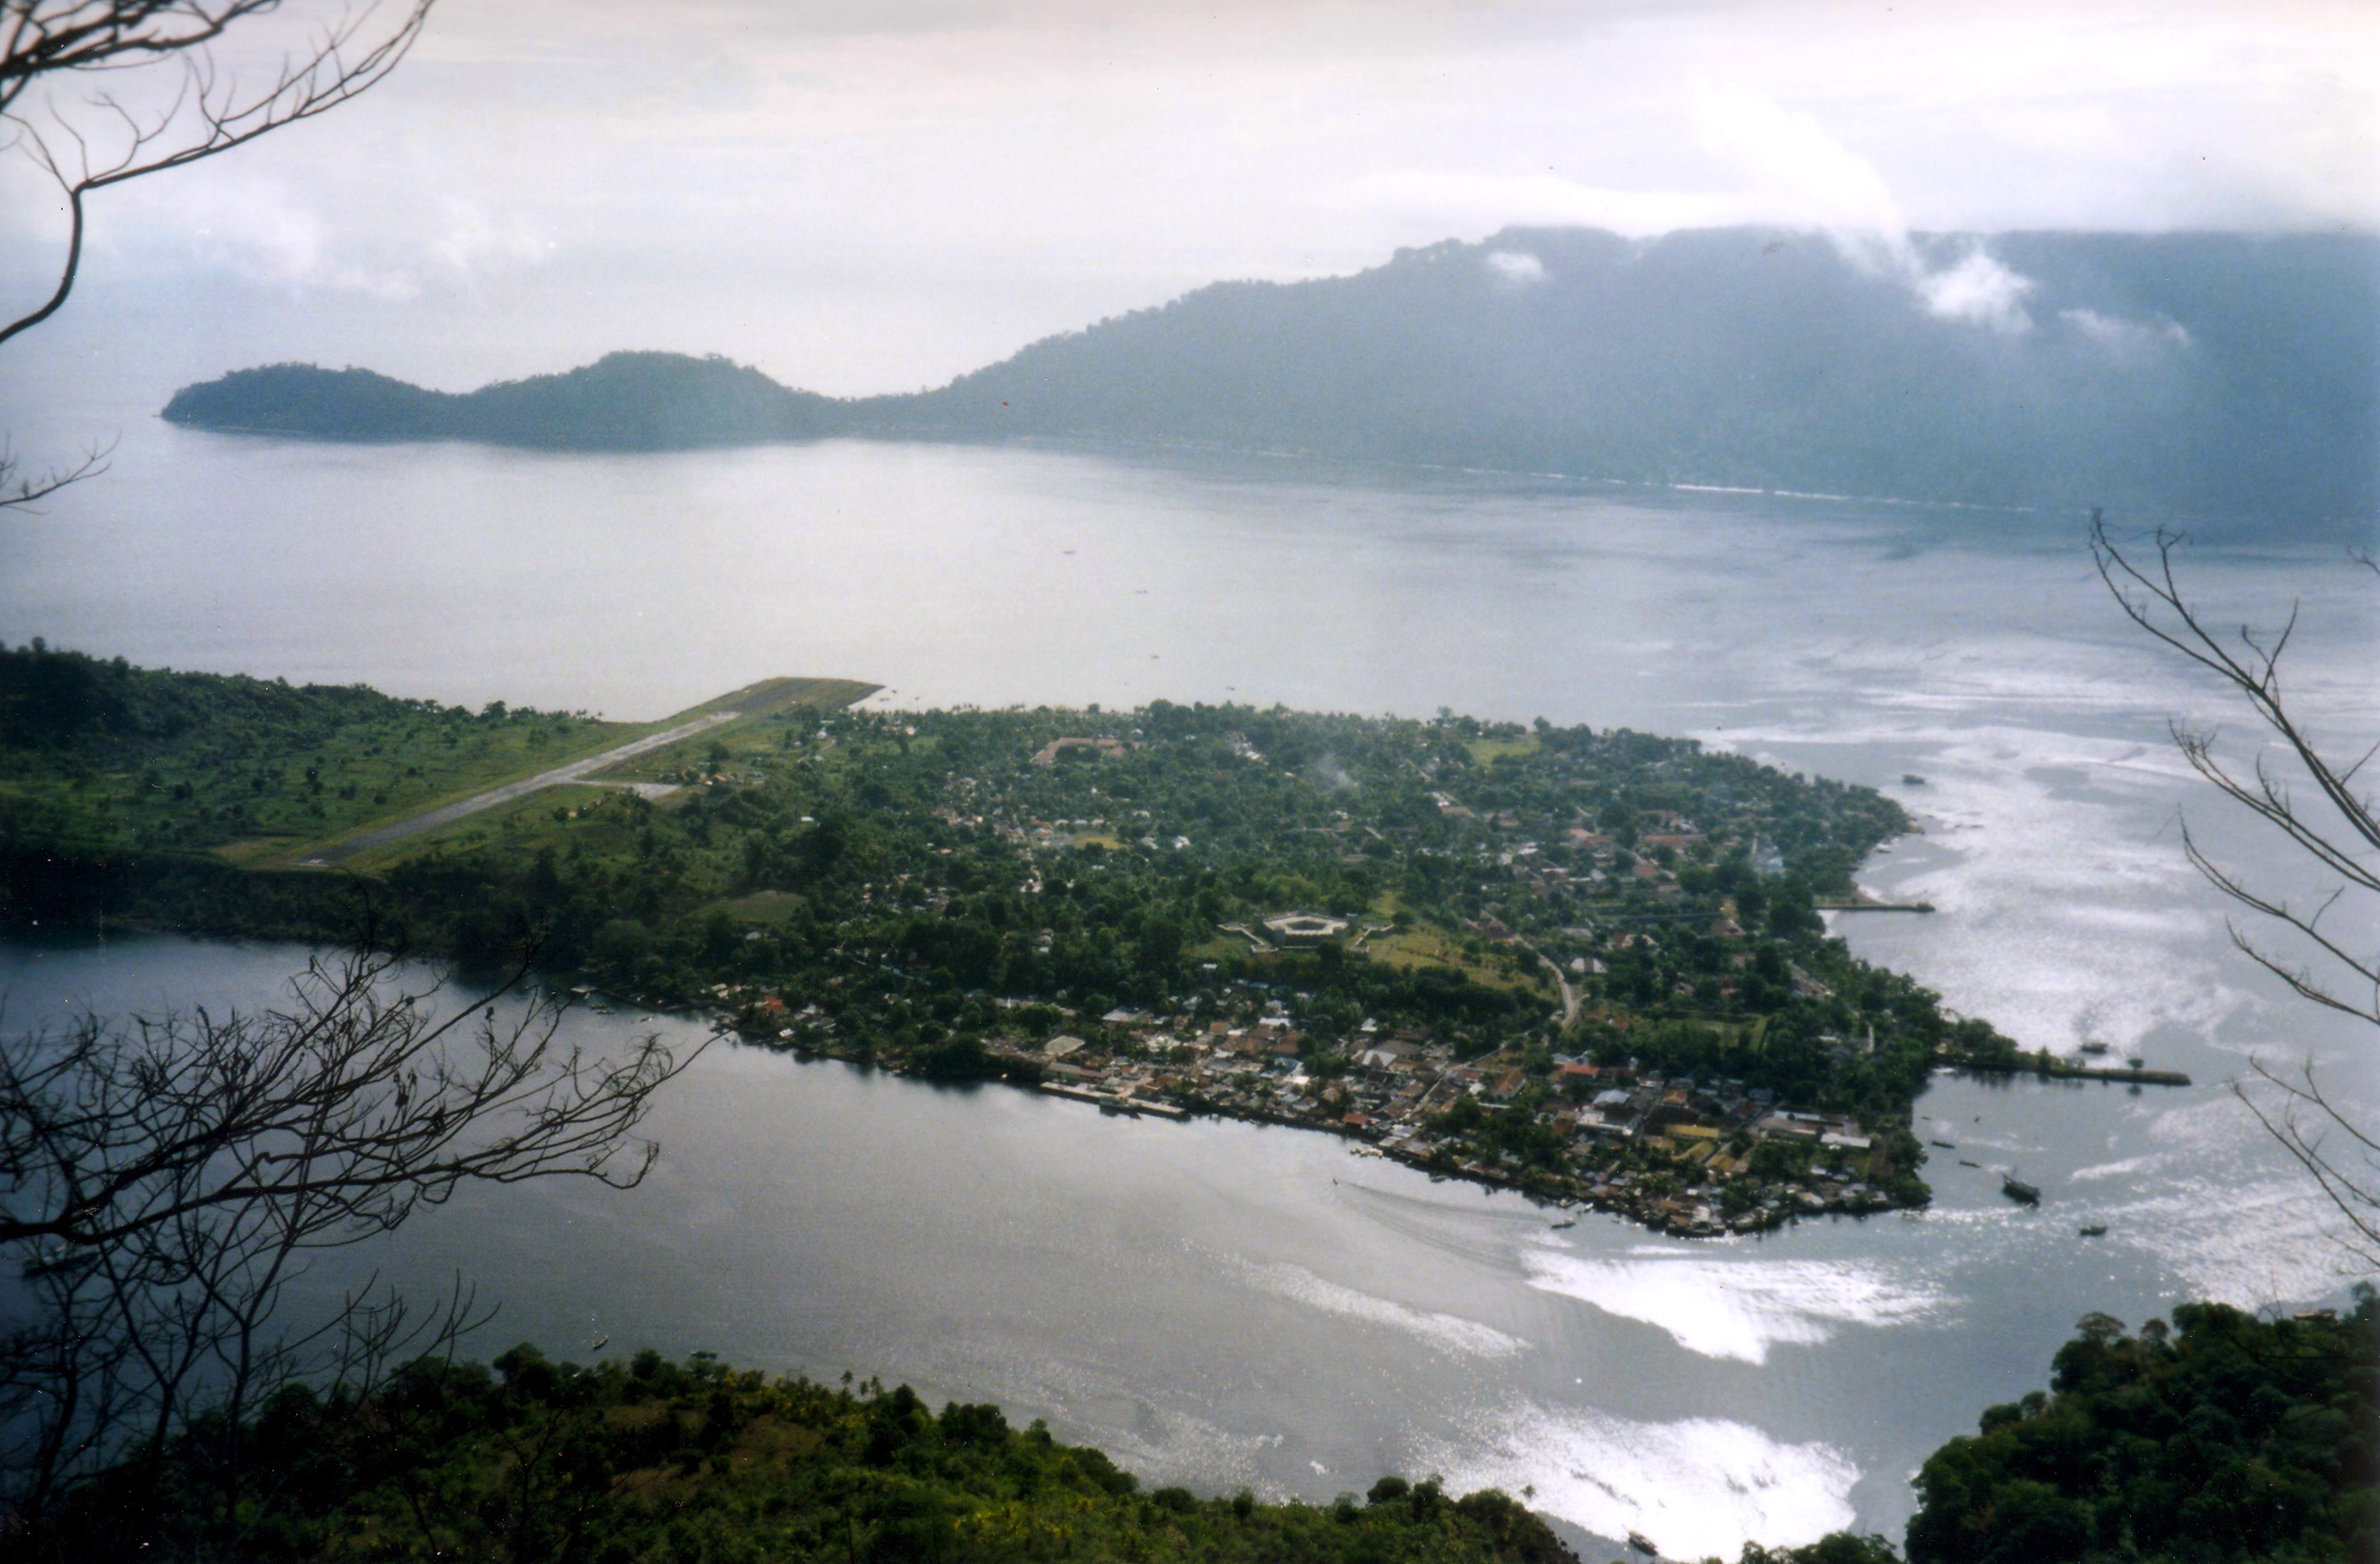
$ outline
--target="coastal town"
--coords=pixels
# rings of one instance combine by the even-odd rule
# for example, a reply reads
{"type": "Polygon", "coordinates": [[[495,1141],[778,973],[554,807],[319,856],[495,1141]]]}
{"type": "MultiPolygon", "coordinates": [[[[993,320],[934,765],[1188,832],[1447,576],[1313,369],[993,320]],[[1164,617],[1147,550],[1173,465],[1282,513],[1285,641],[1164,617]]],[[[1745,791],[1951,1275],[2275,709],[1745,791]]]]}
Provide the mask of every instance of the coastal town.
{"type": "Polygon", "coordinates": [[[1160,706],[1132,712],[837,713],[662,749],[632,772],[677,789],[658,809],[637,798],[595,799],[569,825],[616,818],[704,849],[735,828],[766,887],[706,914],[704,966],[732,969],[688,991],[646,937],[629,946],[617,917],[595,939],[589,976],[647,1004],[698,1003],[747,1040],[945,1081],[1002,1081],[1111,1112],[1169,1119],[1209,1115],[1313,1128],[1439,1177],[1512,1188],[1562,1210],[1600,1209],[1680,1237],[1755,1232],[1810,1217],[1922,1206],[1930,1197],[1910,1107],[1936,1067],[2014,1068],[2020,1050],[1984,1022],[1949,1015],[1925,989],[1851,957],[1817,908],[1864,906],[1851,868],[1911,822],[1889,799],[1672,740],[1451,718],[1421,722],[1160,706]],[[775,841],[794,848],[780,879],[761,856],[775,841]]]}
{"type": "Polygon", "coordinates": [[[1445,1176],[1518,1188],[1547,1201],[1616,1212],[1678,1237],[1761,1231],[1806,1214],[1878,1212],[1896,1203],[1870,1179],[1876,1145],[1849,1116],[1791,1110],[1770,1089],[1730,1079],[1706,1083],[1556,1054],[1538,1061],[1506,1051],[1463,1062],[1449,1046],[1415,1034],[1366,1030],[1353,1043],[1311,1061],[1281,1000],[1266,999],[1244,1024],[1115,1011],[1099,1018],[1103,1045],[1063,1032],[1038,1045],[995,1035],[986,1049],[1043,1091],[1116,1112],[1177,1118],[1199,1112],[1330,1131],[1357,1142],[1363,1149],[1445,1176]],[[1468,1129],[1506,1116],[1553,1138],[1560,1152],[1552,1167],[1478,1146],[1468,1129]]]}

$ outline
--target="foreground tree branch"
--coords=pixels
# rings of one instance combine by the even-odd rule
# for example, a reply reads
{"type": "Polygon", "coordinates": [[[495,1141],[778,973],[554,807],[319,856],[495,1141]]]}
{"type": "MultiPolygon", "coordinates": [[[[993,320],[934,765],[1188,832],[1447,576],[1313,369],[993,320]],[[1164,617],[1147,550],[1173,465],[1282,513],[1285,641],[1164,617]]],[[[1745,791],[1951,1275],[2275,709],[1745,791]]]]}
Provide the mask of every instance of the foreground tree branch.
{"type": "Polygon", "coordinates": [[[438,1019],[425,993],[395,989],[393,957],[355,952],[334,961],[314,960],[294,982],[292,1009],[215,1018],[205,1012],[120,1025],[86,1016],[63,1037],[0,1037],[0,1244],[42,1240],[70,1249],[116,1244],[205,1210],[270,1202],[302,1214],[310,1246],[387,1231],[422,1203],[440,1204],[463,1182],[508,1182],[565,1172],[631,1188],[650,1168],[655,1147],[626,1143],[656,1090],[686,1065],[653,1035],[616,1062],[557,1042],[559,1007],[511,981],[480,1007],[438,1019]],[[522,1000],[517,1017],[500,1022],[500,998],[522,1000]]]}
{"type": "MultiPolygon", "coordinates": [[[[2262,890],[2210,856],[2185,827],[2184,852],[2204,879],[2248,917],[2226,920],[2233,945],[2295,993],[2317,1006],[2380,1029],[2380,950],[2372,943],[2380,926],[2380,811],[2362,774],[2380,744],[2338,748],[2313,736],[2283,681],[2283,661],[2299,622],[2295,604],[2278,630],[2223,629],[2210,623],[2185,597],[2175,567],[2181,537],[2160,528],[2141,543],[2119,544],[2095,509],[2089,541],[2099,576],[2128,618],[2157,640],[2212,673],[2244,699],[2272,743],[2245,774],[2217,753],[2216,732],[2174,722],[2169,731],[2185,761],[2222,796],[2262,821],[2334,883],[2310,906],[2262,890]]],[[[2362,1267],[2380,1268],[2380,1142],[2320,1083],[2311,1060],[2287,1070],[2258,1058],[2233,1091],[2348,1221],[2342,1243],[2362,1267]]],[[[2359,553],[2353,564],[2380,582],[2380,564],[2359,553]]]]}
{"type": "Polygon", "coordinates": [[[441,1348],[485,1316],[466,1288],[425,1313],[368,1285],[309,1326],[283,1328],[279,1313],[310,1251],[346,1246],[395,1229],[420,1206],[445,1201],[462,1185],[572,1175],[632,1188],[651,1167],[657,1147],[633,1137],[658,1090],[692,1061],[649,1035],[614,1060],[562,1042],[560,1006],[515,980],[455,1014],[436,1014],[434,991],[402,987],[395,958],[363,950],[308,964],[285,1009],[113,1024],[86,1016],[62,1035],[0,1034],[0,1243],[14,1258],[35,1306],[0,1347],[0,1495],[28,1526],[60,1491],[111,1464],[151,1468],[201,1412],[225,1443],[217,1454],[226,1524],[240,1512],[240,1428],[261,1397],[301,1378],[358,1392],[399,1353],[441,1348]]]}
{"type": "MultiPolygon", "coordinates": [[[[282,0],[0,0],[0,143],[22,154],[56,187],[67,227],[58,268],[46,294],[12,315],[0,312],[0,345],[42,323],[66,304],[79,279],[91,196],[106,188],[213,157],[336,107],[384,80],[418,40],[434,0],[404,0],[391,18],[377,2],[340,14],[261,79],[245,83],[218,57],[217,45],[282,10],[282,0]]],[[[88,459],[33,477],[17,472],[14,459],[0,456],[0,510],[24,506],[104,468],[96,449],[88,459]]]]}

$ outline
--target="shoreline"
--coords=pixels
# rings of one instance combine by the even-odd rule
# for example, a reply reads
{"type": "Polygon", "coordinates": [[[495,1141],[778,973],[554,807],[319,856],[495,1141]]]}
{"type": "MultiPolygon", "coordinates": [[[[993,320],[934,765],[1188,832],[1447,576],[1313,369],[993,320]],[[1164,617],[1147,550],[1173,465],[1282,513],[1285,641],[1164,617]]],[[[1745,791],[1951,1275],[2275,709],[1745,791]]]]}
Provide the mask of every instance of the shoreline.
{"type": "Polygon", "coordinates": [[[1425,1152],[1394,1143],[1371,1124],[1352,1125],[1325,1117],[1225,1103],[1191,1092],[1156,1097],[1101,1090],[1095,1085],[1042,1077],[1036,1061],[1020,1053],[991,1056],[1022,1068],[948,1080],[926,1073],[907,1060],[880,1060],[871,1049],[784,1039],[741,1029],[733,1015],[715,1010],[685,1011],[644,1004],[653,1013],[709,1018],[714,1034],[806,1062],[832,1061],[937,1085],[998,1085],[1095,1108],[1103,1114],[1184,1122],[1204,1118],[1326,1134],[1349,1143],[1356,1153],[1395,1161],[1440,1181],[1458,1180],[1493,1190],[1511,1189],[1545,1209],[1563,1213],[1598,1212],[1622,1218],[1651,1231],[1674,1238],[1716,1238],[1759,1235],[1817,1216],[1863,1218],[1896,1210],[1922,1209],[1932,1202],[1930,1188],[1922,1200],[1899,1200],[1864,1184],[1826,1196],[1805,1190],[1794,1200],[1727,1217],[1670,1194],[1643,1193],[1628,1184],[1503,1169],[1435,1150],[1425,1152]]]}

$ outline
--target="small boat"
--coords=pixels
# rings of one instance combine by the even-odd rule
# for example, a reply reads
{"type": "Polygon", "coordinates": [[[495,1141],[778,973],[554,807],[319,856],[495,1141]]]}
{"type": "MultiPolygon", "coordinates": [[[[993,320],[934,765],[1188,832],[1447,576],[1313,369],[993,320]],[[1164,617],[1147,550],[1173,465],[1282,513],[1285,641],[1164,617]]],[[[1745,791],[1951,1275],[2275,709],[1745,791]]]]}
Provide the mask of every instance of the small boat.
{"type": "Polygon", "coordinates": [[[2078,1229],[2078,1235],[2084,1237],[2103,1237],[2108,1231],[2105,1224],[2095,1223],[2082,1226],[2078,1229]]]}
{"type": "Polygon", "coordinates": [[[608,1343],[610,1337],[606,1334],[598,1337],[588,1351],[591,1352],[601,1351],[608,1343]]]}
{"type": "Polygon", "coordinates": [[[2018,1203],[2032,1206],[2040,1205],[2041,1192],[2037,1187],[2017,1179],[2011,1174],[2003,1174],[2003,1194],[2018,1203]]]}
{"type": "Polygon", "coordinates": [[[2094,1040],[2082,1043],[2079,1047],[2080,1053],[2090,1056],[2101,1056],[2109,1052],[2109,1045],[2100,1041],[2094,1040]]]}
{"type": "Polygon", "coordinates": [[[1911,772],[1902,774],[1901,781],[1904,785],[1912,786],[1921,786],[1927,785],[1925,777],[1920,774],[1911,772]]]}
{"type": "Polygon", "coordinates": [[[1962,1158],[1959,1160],[1959,1165],[1962,1167],[1979,1169],[1981,1165],[1973,1161],[1962,1158]]]}
{"type": "Polygon", "coordinates": [[[1567,1218],[1551,1224],[1550,1225],[1552,1231],[1560,1231],[1573,1228],[1576,1224],[1575,1218],[1567,1218]]]}
{"type": "Polygon", "coordinates": [[[1658,1557],[1658,1548],[1640,1533],[1633,1530],[1627,1534],[1627,1542],[1629,1546],[1646,1555],[1658,1557]]]}
{"type": "Polygon", "coordinates": [[[1946,1140],[1933,1139],[1927,1143],[1934,1146],[1946,1149],[1956,1149],[1956,1144],[1946,1140]]]}

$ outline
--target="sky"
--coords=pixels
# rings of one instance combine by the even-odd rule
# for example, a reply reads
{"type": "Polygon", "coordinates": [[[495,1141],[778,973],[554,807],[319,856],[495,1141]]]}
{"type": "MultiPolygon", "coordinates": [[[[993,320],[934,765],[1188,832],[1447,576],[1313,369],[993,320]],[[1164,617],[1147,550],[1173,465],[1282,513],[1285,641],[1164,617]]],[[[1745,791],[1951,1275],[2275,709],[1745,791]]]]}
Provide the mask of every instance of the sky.
{"type": "MultiPolygon", "coordinates": [[[[0,354],[0,403],[21,406],[30,385],[128,382],[141,397],[257,361],[360,364],[449,389],[573,366],[619,346],[722,353],[801,387],[851,394],[930,386],[1041,338],[1225,278],[1301,279],[1376,266],[1400,247],[1484,236],[1509,224],[1580,224],[1639,235],[1727,223],[1772,224],[1896,238],[1910,230],[2380,228],[2380,4],[2265,0],[1956,4],[1825,0],[1118,4],[940,0],[442,0],[419,46],[387,82],[335,113],[219,158],[97,196],[82,284],[65,314],[0,354]]],[[[0,290],[37,297],[57,261],[58,202],[19,158],[0,159],[0,290]]],[[[234,44],[226,64],[253,73],[290,41],[280,32],[234,44]]],[[[334,6],[292,0],[288,26],[337,14],[334,6]]],[[[66,102],[62,111],[103,138],[98,110],[66,102]]],[[[110,81],[131,101],[169,82],[110,81]]]]}

